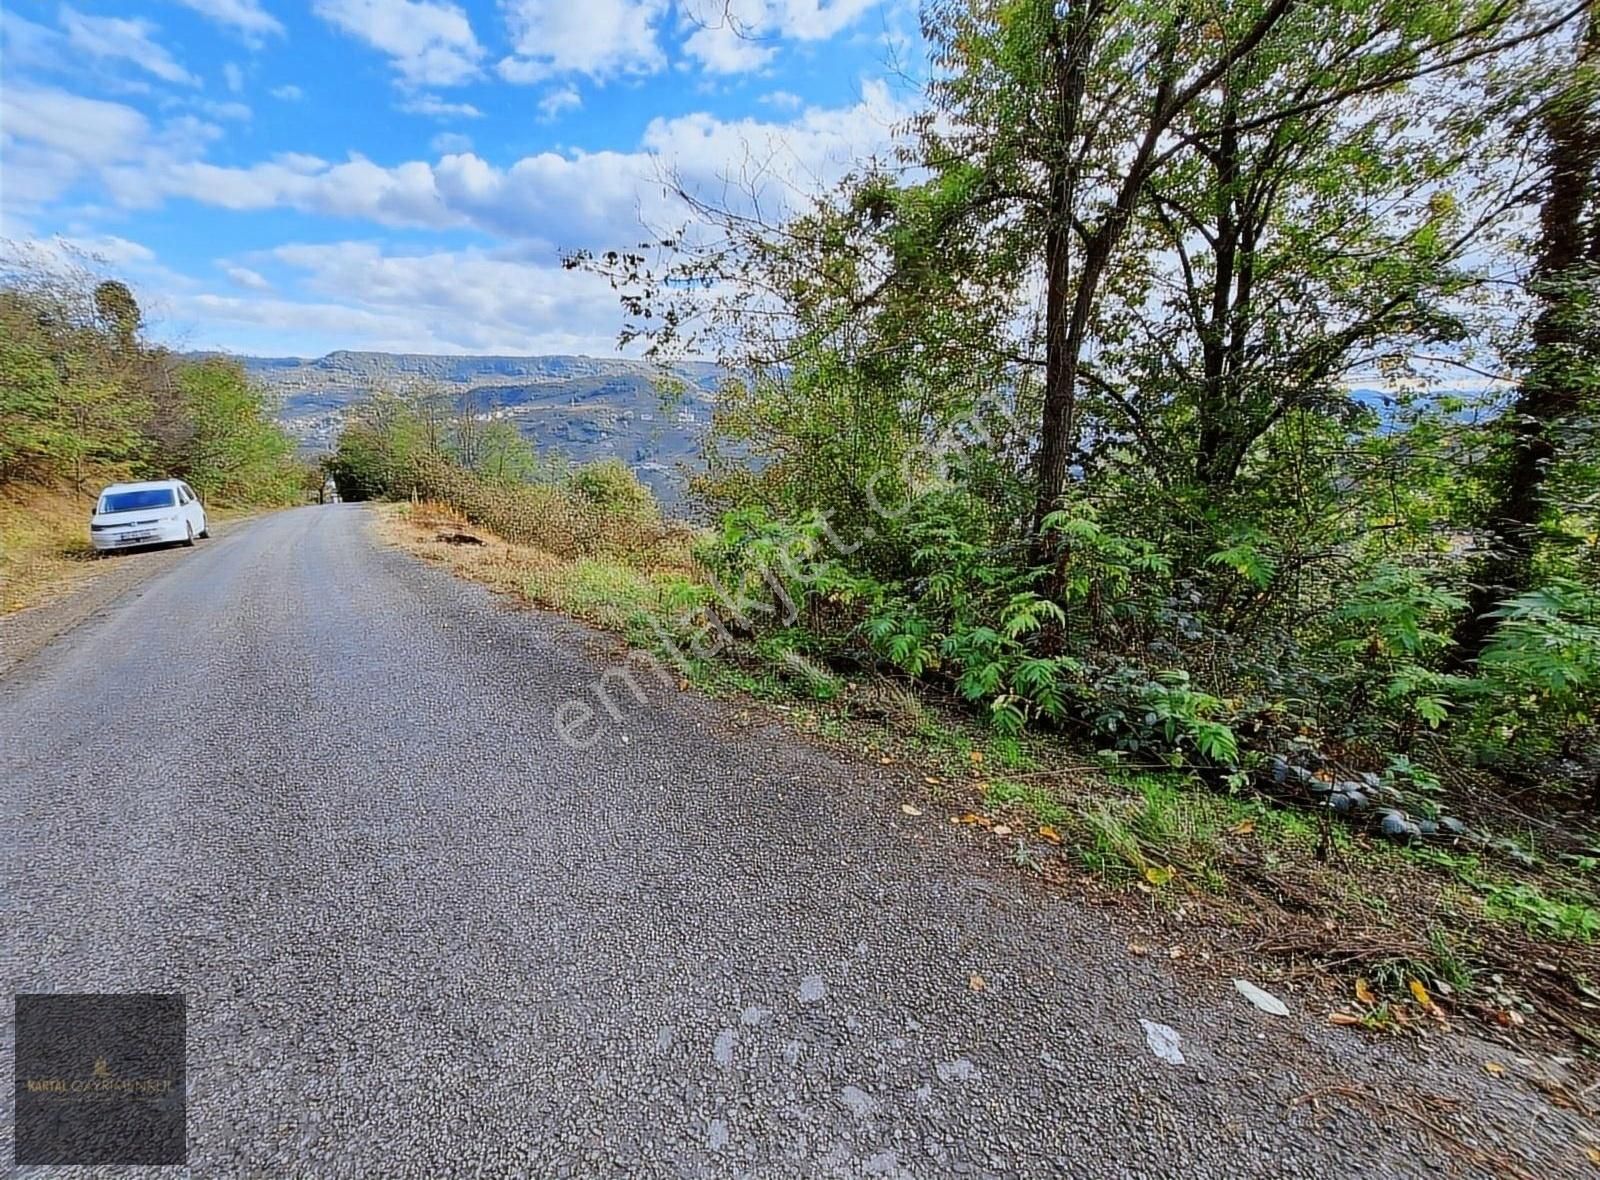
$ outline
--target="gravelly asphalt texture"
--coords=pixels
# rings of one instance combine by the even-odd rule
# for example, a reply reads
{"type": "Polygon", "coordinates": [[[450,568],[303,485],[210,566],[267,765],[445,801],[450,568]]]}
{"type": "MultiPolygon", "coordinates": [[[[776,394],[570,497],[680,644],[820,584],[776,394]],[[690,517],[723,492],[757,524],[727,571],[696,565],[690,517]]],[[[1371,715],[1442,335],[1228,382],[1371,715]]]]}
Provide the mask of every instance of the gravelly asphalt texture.
{"type": "Polygon", "coordinates": [[[1458,1164],[1434,1139],[1333,1106],[1318,1113],[1291,1100],[1318,1086],[1406,1081],[1469,1100],[1486,1115],[1480,1145],[1534,1162],[1547,1177],[1578,1166],[1572,1122],[1502,1083],[1472,1077],[1467,1058],[1371,1043],[1299,1010],[1285,1021],[1249,1009],[1223,980],[1189,985],[1130,955],[1103,915],[1081,910],[993,864],[933,811],[909,818],[880,767],[843,762],[772,726],[740,729],[728,707],[661,691],[584,753],[557,741],[551,715],[563,700],[589,692],[610,647],[584,628],[507,605],[374,541],[360,506],[303,508],[254,521],[196,550],[0,679],[0,965],[9,991],[178,991],[189,996],[190,1168],[198,1176],[1296,1176],[1433,1174],[1458,1164]],[[1184,1035],[1185,1067],[1163,1064],[1148,1051],[1139,1018],[1165,1021],[1184,1035]]]}

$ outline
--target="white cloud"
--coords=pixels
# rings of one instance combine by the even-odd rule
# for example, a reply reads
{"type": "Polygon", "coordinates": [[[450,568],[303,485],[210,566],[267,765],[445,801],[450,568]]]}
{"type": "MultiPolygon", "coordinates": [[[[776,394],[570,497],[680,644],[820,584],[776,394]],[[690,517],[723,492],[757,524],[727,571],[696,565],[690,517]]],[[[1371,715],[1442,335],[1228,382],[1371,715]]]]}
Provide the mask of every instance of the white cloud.
{"type": "Polygon", "coordinates": [[[389,56],[401,82],[415,86],[445,86],[461,84],[477,76],[483,53],[464,10],[446,0],[315,0],[314,9],[319,16],[389,56]]]}
{"type": "Polygon", "coordinates": [[[430,142],[430,149],[437,155],[466,153],[472,151],[473,143],[472,138],[464,134],[453,132],[443,132],[434,136],[430,142]]]}
{"type": "Polygon", "coordinates": [[[261,291],[270,290],[272,285],[268,280],[256,271],[242,266],[224,264],[223,269],[228,278],[236,285],[250,290],[261,291]]]}
{"type": "Polygon", "coordinates": [[[777,10],[771,21],[785,36],[805,41],[817,41],[829,39],[851,25],[863,14],[877,4],[880,0],[781,0],[781,3],[769,4],[769,10],[777,10]]]}
{"type": "Polygon", "coordinates": [[[27,206],[55,198],[88,173],[138,156],[151,131],[144,115],[125,105],[86,98],[55,89],[12,83],[0,88],[0,153],[5,159],[4,197],[8,206],[27,206]]]}
{"type": "Polygon", "coordinates": [[[175,115],[154,127],[146,115],[124,104],[88,98],[49,87],[12,83],[0,89],[0,154],[5,160],[4,202],[13,213],[57,198],[83,180],[94,177],[118,205],[131,206],[156,203],[171,193],[169,176],[176,167],[202,157],[208,145],[221,136],[221,128],[191,114],[175,115]]]}
{"type": "Polygon", "coordinates": [[[253,109],[243,101],[214,99],[198,95],[167,96],[159,100],[158,107],[165,112],[190,110],[211,119],[235,122],[249,122],[253,117],[253,109]]]}
{"type": "Polygon", "coordinates": [[[483,113],[476,107],[467,103],[451,103],[431,94],[422,94],[409,97],[399,104],[399,109],[405,112],[442,119],[459,118],[481,118],[483,113]]]}
{"type": "Polygon", "coordinates": [[[483,353],[608,352],[614,349],[615,295],[605,280],[593,275],[564,271],[556,262],[540,263],[479,250],[390,253],[372,243],[346,242],[333,244],[287,245],[273,251],[274,260],[303,274],[305,288],[314,295],[344,304],[381,331],[379,348],[434,349],[483,353]]]}
{"type": "Polygon", "coordinates": [[[66,267],[84,261],[91,261],[124,268],[152,262],[157,258],[154,252],[140,243],[114,235],[80,236],[56,235],[45,239],[36,239],[26,243],[26,249],[41,258],[50,260],[56,265],[66,267]]]}
{"type": "Polygon", "coordinates": [[[569,84],[547,94],[538,102],[539,109],[546,120],[554,120],[564,112],[582,107],[582,99],[576,87],[569,84]]]}
{"type": "Polygon", "coordinates": [[[220,347],[242,352],[316,354],[339,348],[460,353],[608,353],[614,350],[615,295],[599,276],[563,270],[553,259],[541,261],[477,249],[392,252],[368,241],[286,245],[261,256],[288,277],[276,287],[254,269],[227,260],[217,263],[229,284],[244,288],[242,293],[220,293],[150,265],[140,269],[151,280],[137,289],[159,337],[189,347],[220,347]]]}
{"type": "Polygon", "coordinates": [[[70,47],[78,53],[105,60],[124,60],[167,82],[192,86],[199,84],[199,80],[177,63],[167,51],[152,39],[156,27],[146,20],[88,16],[64,5],[59,14],[70,47]]]}
{"type": "Polygon", "coordinates": [[[762,104],[771,106],[781,110],[798,110],[804,105],[804,101],[799,95],[783,90],[777,90],[761,96],[759,100],[762,104]]]}
{"type": "Polygon", "coordinates": [[[286,84],[272,88],[269,93],[273,97],[283,101],[300,101],[304,96],[304,92],[298,85],[286,84]]]}
{"type": "Polygon", "coordinates": [[[681,0],[680,11],[684,25],[692,30],[684,42],[684,50],[710,73],[729,74],[749,72],[769,64],[783,40],[811,42],[828,40],[845,29],[881,0],[681,0]]]}
{"type": "Polygon", "coordinates": [[[62,34],[50,28],[27,20],[8,9],[0,9],[0,41],[6,66],[13,71],[22,66],[51,70],[67,68],[70,64],[66,52],[66,39],[62,34]]]}
{"type": "Polygon", "coordinates": [[[746,206],[754,189],[767,216],[779,216],[890,142],[891,129],[908,114],[881,83],[865,86],[863,101],[849,108],[808,110],[789,122],[724,121],[706,113],[652,121],[634,152],[543,152],[498,168],[451,140],[438,162],[412,161],[386,166],[356,154],[339,163],[288,153],[246,167],[213,165],[204,158],[206,144],[221,132],[193,117],[171,120],[157,132],[132,108],[51,92],[6,90],[7,200],[16,168],[11,142],[48,158],[33,189],[57,193],[85,173],[96,172],[113,201],[125,207],[148,207],[174,197],[235,210],[282,208],[397,227],[442,229],[471,228],[506,239],[607,247],[635,239],[641,225],[674,226],[686,213],[662,178],[666,174],[708,200],[746,206]]]}
{"type": "Polygon", "coordinates": [[[769,32],[768,14],[769,6],[766,0],[688,0],[681,9],[685,24],[692,29],[683,46],[685,53],[699,61],[704,69],[711,73],[730,74],[753,71],[767,64],[778,52],[769,32]]]}
{"type": "Polygon", "coordinates": [[[222,72],[225,84],[229,91],[236,94],[241,93],[244,87],[244,70],[235,62],[226,62],[222,68],[222,72]]]}
{"type": "Polygon", "coordinates": [[[259,0],[177,0],[182,4],[213,21],[238,33],[249,43],[258,43],[268,36],[282,36],[285,31],[283,25],[262,7],[259,0]]]}
{"type": "Polygon", "coordinates": [[[657,26],[667,11],[666,0],[502,0],[514,53],[500,62],[497,70],[506,81],[524,84],[538,82],[560,73],[577,72],[600,78],[624,74],[649,74],[665,66],[665,56],[657,42],[657,26]]]}

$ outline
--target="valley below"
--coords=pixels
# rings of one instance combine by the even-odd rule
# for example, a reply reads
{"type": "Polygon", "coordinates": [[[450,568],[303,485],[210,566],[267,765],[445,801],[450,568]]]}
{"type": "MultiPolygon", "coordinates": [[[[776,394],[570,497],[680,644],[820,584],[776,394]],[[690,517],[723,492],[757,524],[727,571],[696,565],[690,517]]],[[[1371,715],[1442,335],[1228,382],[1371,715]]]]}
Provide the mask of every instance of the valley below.
{"type": "Polygon", "coordinates": [[[685,474],[695,466],[723,371],[713,363],[693,362],[664,366],[636,359],[574,356],[454,356],[342,351],[315,358],[241,356],[234,358],[273,396],[280,421],[309,456],[332,451],[350,408],[374,392],[436,393],[469,400],[473,411],[488,420],[510,420],[543,455],[561,455],[576,464],[615,458],[629,466],[665,504],[676,505],[683,495],[685,474]]]}

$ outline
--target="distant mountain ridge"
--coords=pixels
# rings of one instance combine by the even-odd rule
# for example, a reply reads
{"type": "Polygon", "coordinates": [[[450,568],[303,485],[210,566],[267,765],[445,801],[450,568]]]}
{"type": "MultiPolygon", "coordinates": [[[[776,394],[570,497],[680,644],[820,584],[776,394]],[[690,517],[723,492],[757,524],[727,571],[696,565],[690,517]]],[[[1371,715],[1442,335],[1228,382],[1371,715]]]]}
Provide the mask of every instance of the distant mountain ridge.
{"type": "Polygon", "coordinates": [[[695,466],[724,370],[708,362],[683,362],[666,367],[642,360],[575,355],[479,356],[390,353],[340,350],[319,358],[231,356],[278,400],[278,417],[308,454],[332,450],[349,407],[378,390],[434,385],[457,396],[471,394],[474,412],[511,421],[543,452],[558,452],[579,463],[615,457],[626,463],[669,504],[681,498],[685,467],[695,466]]]}

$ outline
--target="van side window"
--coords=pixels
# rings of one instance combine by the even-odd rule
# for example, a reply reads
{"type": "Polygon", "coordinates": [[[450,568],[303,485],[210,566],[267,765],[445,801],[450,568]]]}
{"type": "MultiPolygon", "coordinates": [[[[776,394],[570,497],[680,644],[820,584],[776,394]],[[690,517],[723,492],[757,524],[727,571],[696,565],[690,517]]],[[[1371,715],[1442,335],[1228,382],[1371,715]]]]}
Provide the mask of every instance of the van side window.
{"type": "Polygon", "coordinates": [[[178,491],[178,500],[180,505],[187,505],[190,501],[188,496],[186,487],[179,484],[178,491]]]}

